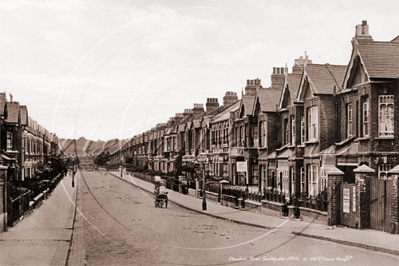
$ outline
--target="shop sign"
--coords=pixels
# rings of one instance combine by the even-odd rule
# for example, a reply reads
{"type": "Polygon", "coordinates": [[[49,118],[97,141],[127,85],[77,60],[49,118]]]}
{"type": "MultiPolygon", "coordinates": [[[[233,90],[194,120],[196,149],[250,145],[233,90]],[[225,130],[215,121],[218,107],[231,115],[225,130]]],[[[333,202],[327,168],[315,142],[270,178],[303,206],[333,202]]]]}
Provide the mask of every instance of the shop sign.
{"type": "Polygon", "coordinates": [[[343,188],[343,212],[346,213],[350,213],[350,189],[348,188],[343,188]]]}

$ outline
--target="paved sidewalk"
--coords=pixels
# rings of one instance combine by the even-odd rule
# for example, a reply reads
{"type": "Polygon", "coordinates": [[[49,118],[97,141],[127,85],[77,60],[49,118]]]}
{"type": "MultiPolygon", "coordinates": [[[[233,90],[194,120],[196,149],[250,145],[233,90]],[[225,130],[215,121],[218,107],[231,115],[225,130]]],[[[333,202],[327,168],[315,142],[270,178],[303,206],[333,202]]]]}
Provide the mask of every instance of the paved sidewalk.
{"type": "MultiPolygon", "coordinates": [[[[329,226],[270,216],[239,210],[224,206],[212,201],[207,200],[207,210],[202,212],[202,199],[192,196],[183,194],[167,189],[169,200],[185,208],[208,215],[249,225],[269,229],[276,229],[297,235],[335,242],[346,245],[359,247],[371,250],[383,252],[396,255],[399,255],[399,235],[394,235],[387,233],[374,230],[361,230],[343,227],[329,227],[329,226]]],[[[152,193],[155,189],[153,184],[125,174],[122,179],[152,193]]],[[[120,172],[115,172],[114,175],[120,178],[120,172]]]]}
{"type": "Polygon", "coordinates": [[[14,227],[9,228],[9,230],[0,234],[0,265],[65,265],[68,254],[73,228],[75,209],[71,201],[75,202],[76,199],[75,188],[72,188],[72,180],[71,176],[66,176],[60,182],[48,198],[39,208],[34,210],[33,213],[21,221],[14,227]]]}

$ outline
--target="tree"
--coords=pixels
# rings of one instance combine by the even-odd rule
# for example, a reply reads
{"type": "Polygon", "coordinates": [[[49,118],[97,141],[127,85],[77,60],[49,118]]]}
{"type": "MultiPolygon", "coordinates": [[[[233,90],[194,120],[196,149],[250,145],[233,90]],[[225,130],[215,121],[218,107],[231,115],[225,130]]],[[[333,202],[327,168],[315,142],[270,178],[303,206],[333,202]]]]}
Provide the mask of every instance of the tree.
{"type": "Polygon", "coordinates": [[[98,166],[104,166],[108,163],[110,159],[110,155],[109,151],[103,151],[103,152],[96,156],[94,160],[94,163],[98,166]]]}
{"type": "Polygon", "coordinates": [[[182,158],[185,152],[184,149],[180,149],[174,163],[175,173],[175,178],[179,178],[177,177],[182,174],[183,169],[182,158]]]}

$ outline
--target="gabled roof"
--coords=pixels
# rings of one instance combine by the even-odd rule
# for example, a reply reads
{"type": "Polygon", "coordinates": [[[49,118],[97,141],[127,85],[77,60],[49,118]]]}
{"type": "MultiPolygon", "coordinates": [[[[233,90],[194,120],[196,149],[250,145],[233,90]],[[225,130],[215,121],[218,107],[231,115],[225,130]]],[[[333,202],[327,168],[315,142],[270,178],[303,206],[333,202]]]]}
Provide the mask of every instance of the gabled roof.
{"type": "Polygon", "coordinates": [[[244,95],[241,100],[240,103],[240,109],[241,111],[242,106],[244,106],[244,110],[245,112],[243,115],[241,114],[243,117],[246,116],[252,115],[255,103],[255,97],[257,96],[247,95],[249,96],[244,95]]]}
{"type": "MultiPolygon", "coordinates": [[[[276,107],[281,97],[282,90],[281,89],[263,88],[258,90],[256,96],[260,104],[260,108],[262,112],[274,112],[276,111],[276,107]]],[[[255,107],[256,106],[252,107],[255,108],[255,107]]]]}
{"type": "Polygon", "coordinates": [[[27,106],[23,105],[20,106],[21,123],[22,126],[27,126],[28,124],[28,115],[27,106]]]}
{"type": "Polygon", "coordinates": [[[283,105],[285,101],[287,105],[291,104],[296,97],[298,93],[299,88],[301,81],[302,74],[294,74],[290,73],[292,74],[287,74],[285,81],[285,82],[281,95],[280,99],[279,104],[280,109],[285,107],[283,105]],[[287,101],[290,100],[288,104],[287,101]],[[290,97],[287,99],[285,98],[290,97]]]}
{"type": "Polygon", "coordinates": [[[240,101],[238,101],[236,102],[218,114],[214,116],[214,121],[213,119],[212,123],[215,123],[227,120],[230,118],[230,112],[234,112],[235,111],[239,108],[240,104],[240,101]]]}
{"type": "Polygon", "coordinates": [[[373,78],[399,78],[399,35],[390,42],[376,42],[372,41],[362,42],[355,42],[352,52],[351,58],[347,68],[342,90],[341,93],[347,91],[348,83],[354,73],[353,70],[358,66],[356,65],[361,64],[365,71],[368,79],[373,78]]]}
{"type": "Polygon", "coordinates": [[[358,44],[358,48],[359,54],[363,61],[368,74],[370,78],[399,78],[399,42],[362,42],[358,44]]]}
{"type": "Polygon", "coordinates": [[[301,82],[297,96],[297,99],[300,100],[302,95],[304,92],[304,81],[307,77],[309,81],[310,88],[313,94],[334,94],[334,86],[341,88],[344,79],[347,66],[345,65],[316,64],[310,64],[305,66],[304,71],[302,75],[301,82]]]}
{"type": "Polygon", "coordinates": [[[6,120],[9,123],[18,123],[19,109],[19,103],[17,102],[6,102],[6,104],[8,112],[8,116],[6,120]]]}

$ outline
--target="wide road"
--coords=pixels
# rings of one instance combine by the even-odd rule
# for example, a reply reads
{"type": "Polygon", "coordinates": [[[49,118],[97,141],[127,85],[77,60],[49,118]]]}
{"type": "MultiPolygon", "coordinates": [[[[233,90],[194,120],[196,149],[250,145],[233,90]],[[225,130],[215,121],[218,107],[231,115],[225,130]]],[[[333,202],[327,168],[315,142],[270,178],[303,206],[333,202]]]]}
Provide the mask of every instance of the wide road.
{"type": "Polygon", "coordinates": [[[169,202],[168,208],[155,208],[152,195],[110,174],[103,174],[95,172],[82,172],[76,183],[78,190],[77,212],[75,223],[74,236],[67,265],[85,264],[92,265],[253,265],[281,264],[286,265],[399,265],[399,258],[392,255],[342,245],[330,242],[295,236],[279,230],[271,231],[214,218],[191,211],[169,202]]]}

